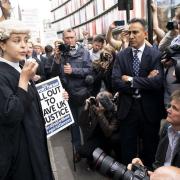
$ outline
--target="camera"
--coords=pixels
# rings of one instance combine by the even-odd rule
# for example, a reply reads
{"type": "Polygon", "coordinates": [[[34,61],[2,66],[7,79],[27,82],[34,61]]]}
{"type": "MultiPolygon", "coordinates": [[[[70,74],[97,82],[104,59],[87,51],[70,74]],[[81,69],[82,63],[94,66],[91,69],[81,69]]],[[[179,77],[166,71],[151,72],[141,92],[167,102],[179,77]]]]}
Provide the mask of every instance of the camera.
{"type": "Polygon", "coordinates": [[[109,97],[109,93],[107,91],[103,91],[99,93],[98,94],[96,98],[92,96],[88,99],[89,103],[91,106],[94,105],[98,107],[100,104],[103,108],[104,107],[105,110],[113,112],[116,110],[115,106],[113,101],[115,101],[109,97]]]}
{"type": "Polygon", "coordinates": [[[91,96],[89,99],[90,105],[97,105],[97,102],[95,97],[91,96]]]}
{"type": "Polygon", "coordinates": [[[177,21],[169,21],[166,26],[167,29],[170,30],[178,29],[178,25],[177,21]]]}
{"type": "Polygon", "coordinates": [[[103,92],[98,93],[97,98],[96,98],[99,103],[108,111],[113,111],[111,112],[115,111],[115,107],[114,104],[113,99],[110,98],[110,94],[107,94],[109,93],[105,91],[103,92]]]}
{"type": "Polygon", "coordinates": [[[124,26],[125,25],[125,21],[124,20],[120,20],[118,21],[114,21],[114,25],[117,26],[124,26]]]}
{"type": "Polygon", "coordinates": [[[150,180],[149,175],[148,177],[148,172],[147,168],[138,164],[136,164],[132,165],[132,170],[128,170],[126,166],[116,161],[111,157],[106,155],[102,149],[98,148],[96,148],[93,152],[93,159],[95,167],[98,170],[104,175],[111,177],[114,180],[150,180]]]}
{"type": "Polygon", "coordinates": [[[175,83],[180,83],[180,46],[176,44],[172,46],[166,48],[161,57],[161,62],[165,63],[169,61],[171,61],[175,68],[175,71],[176,79],[175,83]],[[165,58],[165,62],[164,60],[165,58]]]}
{"type": "Polygon", "coordinates": [[[60,44],[58,47],[59,50],[63,53],[68,53],[70,50],[70,45],[64,44],[60,44]]]}

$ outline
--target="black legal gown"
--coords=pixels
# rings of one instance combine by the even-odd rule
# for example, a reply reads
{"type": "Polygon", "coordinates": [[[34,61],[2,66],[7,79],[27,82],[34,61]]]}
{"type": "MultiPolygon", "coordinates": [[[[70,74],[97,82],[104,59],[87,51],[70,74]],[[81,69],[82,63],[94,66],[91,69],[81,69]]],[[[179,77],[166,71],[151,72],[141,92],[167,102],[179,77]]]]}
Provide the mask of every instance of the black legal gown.
{"type": "Polygon", "coordinates": [[[38,94],[34,85],[32,81],[28,86],[28,92],[18,87],[18,84],[20,75],[18,71],[9,65],[3,62],[0,62],[0,180],[53,180],[53,177],[48,152],[46,136],[45,127],[45,122],[43,116],[38,94]]]}

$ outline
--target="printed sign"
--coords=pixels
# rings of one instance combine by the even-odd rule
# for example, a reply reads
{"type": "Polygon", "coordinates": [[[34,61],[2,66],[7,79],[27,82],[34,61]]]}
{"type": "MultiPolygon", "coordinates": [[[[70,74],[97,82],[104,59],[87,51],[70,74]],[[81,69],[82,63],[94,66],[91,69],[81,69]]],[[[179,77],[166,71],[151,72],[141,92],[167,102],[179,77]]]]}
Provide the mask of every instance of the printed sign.
{"type": "Polygon", "coordinates": [[[74,120],[67,101],[65,100],[64,100],[62,95],[64,90],[60,81],[59,77],[56,77],[49,80],[43,82],[36,85],[37,90],[39,94],[42,108],[45,121],[45,125],[47,134],[47,137],[50,137],[60,131],[75,122],[74,121],[74,120]]]}

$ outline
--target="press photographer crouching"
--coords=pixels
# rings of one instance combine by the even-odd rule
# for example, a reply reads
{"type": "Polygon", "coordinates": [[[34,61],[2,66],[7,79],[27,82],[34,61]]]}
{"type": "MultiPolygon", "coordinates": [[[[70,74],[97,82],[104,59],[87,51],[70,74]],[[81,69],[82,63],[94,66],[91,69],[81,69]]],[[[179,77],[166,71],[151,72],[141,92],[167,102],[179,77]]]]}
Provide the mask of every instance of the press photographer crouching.
{"type": "Polygon", "coordinates": [[[120,141],[119,138],[118,130],[119,126],[119,123],[116,117],[116,105],[113,98],[112,94],[106,91],[105,91],[98,93],[97,97],[91,97],[86,100],[86,104],[81,114],[79,123],[82,130],[84,140],[84,144],[80,147],[79,153],[83,158],[87,158],[87,163],[91,166],[93,162],[93,158],[92,155],[94,150],[98,147],[102,148],[106,153],[109,153],[113,151],[116,158],[117,159],[119,159],[119,154],[120,150],[118,144],[116,144],[120,141]]]}

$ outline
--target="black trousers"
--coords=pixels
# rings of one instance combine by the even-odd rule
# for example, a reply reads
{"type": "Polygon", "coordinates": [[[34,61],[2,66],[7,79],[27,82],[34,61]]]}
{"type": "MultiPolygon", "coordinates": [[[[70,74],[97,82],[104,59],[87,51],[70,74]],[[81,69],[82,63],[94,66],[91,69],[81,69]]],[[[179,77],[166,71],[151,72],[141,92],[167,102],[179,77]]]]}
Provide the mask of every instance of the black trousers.
{"type": "Polygon", "coordinates": [[[159,137],[158,132],[159,134],[160,121],[155,124],[150,123],[147,119],[146,115],[144,114],[140,99],[134,99],[134,101],[129,113],[126,119],[122,120],[121,119],[120,132],[121,159],[121,163],[122,163],[126,165],[130,163],[131,163],[132,159],[136,157],[137,157],[141,158],[146,166],[151,167],[155,159],[155,155],[157,147],[159,141],[159,137]]]}
{"type": "Polygon", "coordinates": [[[71,102],[69,103],[72,114],[75,122],[71,125],[71,131],[72,143],[75,148],[75,149],[78,153],[78,151],[81,145],[81,137],[79,123],[79,117],[84,106],[82,105],[83,106],[79,106],[71,102]]]}

